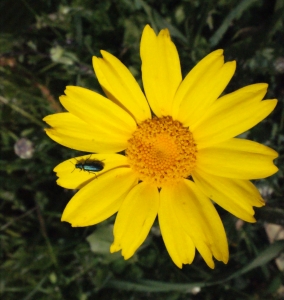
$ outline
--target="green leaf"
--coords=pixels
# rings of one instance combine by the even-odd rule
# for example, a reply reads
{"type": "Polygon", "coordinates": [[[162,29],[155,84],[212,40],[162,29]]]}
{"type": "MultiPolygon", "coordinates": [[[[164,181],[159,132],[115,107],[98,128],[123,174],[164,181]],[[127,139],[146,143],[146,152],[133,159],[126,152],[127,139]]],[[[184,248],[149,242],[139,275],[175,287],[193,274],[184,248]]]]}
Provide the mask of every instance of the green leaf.
{"type": "Polygon", "coordinates": [[[144,292],[167,292],[176,291],[186,293],[195,292],[197,288],[207,286],[209,285],[204,282],[201,282],[185,284],[178,284],[162,282],[149,280],[142,280],[136,283],[119,280],[111,280],[107,283],[107,287],[117,288],[118,289],[135,291],[144,292]]]}
{"type": "Polygon", "coordinates": [[[86,238],[90,245],[91,251],[95,253],[102,254],[109,254],[110,252],[110,246],[112,242],[113,239],[112,226],[106,226],[108,227],[103,227],[99,228],[93,233],[86,238]]]}
{"type": "Polygon", "coordinates": [[[256,218],[267,222],[270,223],[281,225],[283,226],[284,224],[284,210],[280,208],[272,207],[263,207],[260,209],[256,210],[256,218]]]}
{"type": "Polygon", "coordinates": [[[120,289],[136,291],[145,292],[165,292],[176,291],[186,293],[195,292],[196,288],[200,288],[206,286],[210,286],[222,284],[230,280],[246,273],[256,268],[266,264],[271,260],[279,255],[280,252],[284,250],[284,240],[279,241],[271,245],[256,257],[252,262],[241,269],[237,271],[231,275],[217,281],[213,280],[205,282],[198,282],[186,284],[180,284],[170,283],[148,280],[144,280],[137,282],[130,282],[118,280],[110,280],[106,286],[120,289]]]}
{"type": "Polygon", "coordinates": [[[235,8],[231,10],[231,11],[224,20],[220,27],[218,28],[210,39],[209,42],[211,46],[212,47],[216,46],[222,38],[225,33],[231,25],[233,20],[236,19],[240,18],[243,12],[258,0],[242,0],[235,8]]]}
{"type": "Polygon", "coordinates": [[[184,43],[187,44],[188,42],[187,38],[175,27],[159,14],[156,10],[152,8],[148,5],[142,0],[136,0],[137,4],[140,5],[148,16],[150,21],[151,21],[151,25],[156,31],[157,33],[158,29],[161,29],[168,28],[170,32],[172,37],[175,37],[179,39],[184,43]]]}
{"type": "Polygon", "coordinates": [[[262,266],[266,264],[271,260],[277,257],[284,249],[284,240],[280,240],[272,244],[256,257],[252,262],[233,274],[234,275],[229,276],[228,280],[237,277],[250,271],[258,267],[262,266]]]}

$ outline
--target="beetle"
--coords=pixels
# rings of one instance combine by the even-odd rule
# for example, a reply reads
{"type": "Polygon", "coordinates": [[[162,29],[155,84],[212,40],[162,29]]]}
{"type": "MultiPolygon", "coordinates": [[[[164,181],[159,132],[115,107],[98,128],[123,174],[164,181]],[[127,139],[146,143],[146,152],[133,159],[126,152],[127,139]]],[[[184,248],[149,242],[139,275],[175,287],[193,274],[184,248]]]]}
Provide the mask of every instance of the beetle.
{"type": "Polygon", "coordinates": [[[72,172],[77,168],[78,169],[89,172],[89,173],[93,173],[101,171],[104,169],[104,163],[101,161],[96,159],[92,160],[90,160],[91,154],[90,157],[85,160],[77,161],[76,165],[75,163],[75,168],[72,172]]]}

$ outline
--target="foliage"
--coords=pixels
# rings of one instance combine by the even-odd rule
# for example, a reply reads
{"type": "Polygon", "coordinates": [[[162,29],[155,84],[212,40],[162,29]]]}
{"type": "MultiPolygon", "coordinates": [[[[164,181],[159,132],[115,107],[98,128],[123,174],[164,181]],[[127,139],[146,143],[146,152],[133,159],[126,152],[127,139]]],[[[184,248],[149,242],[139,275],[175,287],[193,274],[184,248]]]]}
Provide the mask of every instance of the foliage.
{"type": "Polygon", "coordinates": [[[0,233],[1,243],[0,292],[4,299],[81,299],[166,299],[170,300],[195,299],[283,299],[280,290],[283,285],[283,275],[280,267],[274,260],[284,248],[283,240],[271,244],[265,230],[266,222],[283,225],[284,213],[283,195],[284,87],[283,1],[223,0],[196,0],[160,1],[146,0],[96,1],[86,0],[36,1],[28,0],[14,1],[2,0],[0,6],[1,31],[0,36],[0,119],[1,123],[0,196],[0,233]],[[140,70],[139,45],[142,28],[148,23],[157,31],[165,27],[169,28],[179,52],[184,74],[205,55],[216,48],[224,48],[227,60],[237,59],[238,67],[237,72],[226,91],[231,91],[254,82],[269,82],[268,98],[278,98],[279,103],[274,113],[254,129],[245,134],[249,138],[269,145],[281,154],[277,162],[280,171],[271,178],[256,182],[267,203],[266,208],[257,209],[258,222],[254,224],[244,224],[226,212],[218,208],[227,232],[230,248],[230,260],[227,266],[219,264],[211,271],[197,254],[193,264],[179,270],[169,258],[160,235],[158,225],[154,226],[149,237],[135,256],[126,262],[119,255],[111,255],[108,250],[112,237],[112,219],[98,225],[87,228],[71,228],[68,224],[60,222],[60,216],[66,204],[75,191],[64,190],[56,185],[53,169],[60,161],[79,154],[53,142],[44,133],[43,116],[63,110],[57,99],[68,85],[83,86],[102,93],[91,67],[91,56],[100,54],[99,49],[107,50],[122,60],[140,82],[141,75],[140,70]]]}

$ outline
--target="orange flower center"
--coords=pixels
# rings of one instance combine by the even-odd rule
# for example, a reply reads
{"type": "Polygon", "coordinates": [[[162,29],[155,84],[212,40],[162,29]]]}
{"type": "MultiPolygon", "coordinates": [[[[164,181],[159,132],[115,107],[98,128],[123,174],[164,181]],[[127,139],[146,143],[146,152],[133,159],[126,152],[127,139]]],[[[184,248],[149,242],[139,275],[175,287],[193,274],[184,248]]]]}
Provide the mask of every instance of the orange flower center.
{"type": "Polygon", "coordinates": [[[154,184],[158,187],[162,187],[166,185],[171,185],[189,176],[195,166],[197,150],[192,133],[178,121],[174,121],[170,116],[165,117],[149,119],[141,123],[128,141],[128,147],[126,152],[131,168],[137,173],[140,180],[154,184]]]}

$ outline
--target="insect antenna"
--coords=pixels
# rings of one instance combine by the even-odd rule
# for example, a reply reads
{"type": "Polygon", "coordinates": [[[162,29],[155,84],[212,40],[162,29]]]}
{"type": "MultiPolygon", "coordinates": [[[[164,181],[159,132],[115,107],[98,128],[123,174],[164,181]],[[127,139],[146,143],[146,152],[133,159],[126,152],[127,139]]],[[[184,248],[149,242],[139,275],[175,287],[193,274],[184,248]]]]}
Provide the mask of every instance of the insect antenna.
{"type": "Polygon", "coordinates": [[[69,161],[73,166],[74,164],[74,168],[72,172],[70,173],[73,173],[77,167],[76,165],[80,162],[74,157],[74,159],[75,159],[77,163],[75,164],[69,160],[69,161]]]}
{"type": "Polygon", "coordinates": [[[73,173],[76,168],[75,164],[70,161],[69,161],[74,167],[74,168],[71,173],[73,173]]]}

